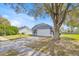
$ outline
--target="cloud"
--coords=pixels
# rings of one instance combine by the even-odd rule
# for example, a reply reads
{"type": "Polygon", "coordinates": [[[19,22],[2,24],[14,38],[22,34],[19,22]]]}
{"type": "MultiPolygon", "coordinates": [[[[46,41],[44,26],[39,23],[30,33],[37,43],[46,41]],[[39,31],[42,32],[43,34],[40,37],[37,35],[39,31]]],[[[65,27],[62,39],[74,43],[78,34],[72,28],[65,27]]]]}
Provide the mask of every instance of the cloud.
{"type": "Polygon", "coordinates": [[[17,14],[19,15],[14,15],[11,17],[7,15],[4,15],[4,17],[9,18],[9,20],[11,24],[11,25],[20,27],[23,26],[28,25],[29,22],[33,22],[35,20],[34,17],[32,17],[28,15],[22,14],[17,14]]]}
{"type": "Polygon", "coordinates": [[[2,17],[8,18],[10,16],[6,15],[2,15],[2,17]]]}
{"type": "Polygon", "coordinates": [[[30,20],[33,21],[36,19],[32,16],[30,16],[26,14],[20,14],[17,16],[21,17],[20,16],[24,19],[30,20]]]}
{"type": "Polygon", "coordinates": [[[11,25],[19,27],[20,26],[22,25],[16,20],[11,20],[10,23],[11,21],[11,25]]]}
{"type": "Polygon", "coordinates": [[[34,24],[35,24],[34,20],[35,21],[34,17],[28,15],[23,13],[18,14],[12,9],[6,6],[1,6],[0,4],[0,14],[4,17],[8,19],[10,21],[11,25],[21,27],[19,26],[24,26],[25,25],[30,27],[34,24]],[[30,25],[29,26],[29,24],[30,24],[30,25]]]}
{"type": "Polygon", "coordinates": [[[35,18],[31,16],[26,15],[28,16],[26,17],[30,20],[35,21],[35,18]]]}
{"type": "Polygon", "coordinates": [[[24,22],[26,22],[21,18],[16,17],[14,18],[10,20],[9,20],[11,24],[11,25],[19,27],[24,26],[24,22]]]}
{"type": "Polygon", "coordinates": [[[10,16],[5,14],[6,15],[2,15],[3,17],[8,19],[10,21],[11,25],[16,26],[20,26],[20,22],[16,19],[19,19],[14,17],[10,19],[10,16]]]}

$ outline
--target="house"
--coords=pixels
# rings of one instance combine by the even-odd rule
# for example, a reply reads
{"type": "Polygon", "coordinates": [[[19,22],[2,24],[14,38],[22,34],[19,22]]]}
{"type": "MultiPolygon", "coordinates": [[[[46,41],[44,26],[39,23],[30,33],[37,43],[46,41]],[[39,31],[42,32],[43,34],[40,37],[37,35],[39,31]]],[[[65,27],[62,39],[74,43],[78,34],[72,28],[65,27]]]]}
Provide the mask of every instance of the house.
{"type": "Polygon", "coordinates": [[[19,33],[22,34],[32,34],[31,28],[30,30],[27,26],[24,26],[19,28],[19,33]]]}
{"type": "Polygon", "coordinates": [[[52,28],[50,25],[43,23],[36,25],[32,28],[32,32],[34,36],[52,36],[53,33],[52,28]]]}

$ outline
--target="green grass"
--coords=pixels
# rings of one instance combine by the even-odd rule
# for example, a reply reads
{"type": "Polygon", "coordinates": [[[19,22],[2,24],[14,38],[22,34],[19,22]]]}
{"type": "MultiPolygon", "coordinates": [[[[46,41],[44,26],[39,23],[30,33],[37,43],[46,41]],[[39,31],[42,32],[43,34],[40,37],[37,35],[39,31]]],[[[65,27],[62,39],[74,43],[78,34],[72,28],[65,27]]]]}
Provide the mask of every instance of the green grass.
{"type": "Polygon", "coordinates": [[[79,34],[62,34],[61,37],[70,38],[75,40],[79,40],[79,34]]]}
{"type": "Polygon", "coordinates": [[[17,34],[19,35],[15,35],[3,36],[2,37],[12,40],[13,39],[24,38],[30,37],[29,36],[29,35],[17,34]]]}
{"type": "MultiPolygon", "coordinates": [[[[24,38],[31,37],[31,35],[27,35],[19,34],[17,35],[15,35],[3,36],[2,37],[12,40],[13,39],[22,38],[26,37],[24,38]]],[[[79,34],[63,34],[62,33],[61,38],[69,38],[79,41],[79,34]]]]}
{"type": "MultiPolygon", "coordinates": [[[[70,38],[78,41],[79,39],[79,34],[63,34],[62,33],[61,38],[65,37],[63,38],[70,38]]],[[[3,36],[4,37],[8,39],[12,39],[23,38],[25,37],[26,38],[31,36],[29,35],[17,34],[19,35],[15,35],[3,36]]]]}

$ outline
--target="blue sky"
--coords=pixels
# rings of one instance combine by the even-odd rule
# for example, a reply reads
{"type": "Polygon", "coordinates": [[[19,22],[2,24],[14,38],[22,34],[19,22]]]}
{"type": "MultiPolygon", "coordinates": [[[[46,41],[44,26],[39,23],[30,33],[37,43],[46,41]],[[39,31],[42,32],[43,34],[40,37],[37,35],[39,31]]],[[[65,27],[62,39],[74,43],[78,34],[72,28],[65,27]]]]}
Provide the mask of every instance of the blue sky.
{"type": "MultiPolygon", "coordinates": [[[[35,25],[41,23],[46,23],[50,25],[52,25],[52,20],[48,17],[44,18],[40,18],[40,16],[38,20],[35,20],[35,18],[26,14],[22,13],[16,14],[18,13],[14,12],[14,10],[7,6],[2,4],[0,4],[0,15],[1,15],[6,18],[10,21],[11,25],[20,27],[23,26],[29,26],[27,27],[31,28],[35,25]]],[[[28,7],[31,8],[31,6],[28,7]]]]}

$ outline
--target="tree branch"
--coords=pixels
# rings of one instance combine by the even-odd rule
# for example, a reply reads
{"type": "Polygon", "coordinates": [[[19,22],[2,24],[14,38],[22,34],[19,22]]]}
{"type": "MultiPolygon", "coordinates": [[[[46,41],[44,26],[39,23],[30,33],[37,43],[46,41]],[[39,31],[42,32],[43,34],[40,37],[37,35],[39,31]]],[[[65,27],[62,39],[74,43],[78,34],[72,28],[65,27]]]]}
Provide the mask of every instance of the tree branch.
{"type": "Polygon", "coordinates": [[[62,16],[63,16],[59,23],[57,25],[60,27],[65,20],[67,13],[68,10],[71,5],[70,3],[68,4],[67,5],[67,6],[62,16]]]}

